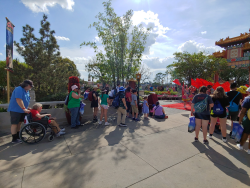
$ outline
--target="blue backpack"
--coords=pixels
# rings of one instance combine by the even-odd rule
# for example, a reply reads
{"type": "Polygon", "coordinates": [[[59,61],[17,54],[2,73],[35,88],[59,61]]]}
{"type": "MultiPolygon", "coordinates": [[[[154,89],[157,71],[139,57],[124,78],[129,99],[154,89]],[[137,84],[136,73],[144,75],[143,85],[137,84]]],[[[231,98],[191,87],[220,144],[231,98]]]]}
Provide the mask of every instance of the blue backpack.
{"type": "Polygon", "coordinates": [[[238,93],[230,102],[230,106],[228,108],[229,111],[234,112],[238,112],[239,110],[239,106],[235,103],[233,102],[236,97],[238,96],[239,92],[238,93]]]}
{"type": "Polygon", "coordinates": [[[115,97],[115,98],[112,103],[112,104],[115,108],[119,108],[120,104],[120,97],[119,92],[115,97]]]}
{"type": "Polygon", "coordinates": [[[216,100],[214,103],[213,111],[214,115],[222,115],[224,113],[224,109],[219,101],[220,100],[216,100]]]}

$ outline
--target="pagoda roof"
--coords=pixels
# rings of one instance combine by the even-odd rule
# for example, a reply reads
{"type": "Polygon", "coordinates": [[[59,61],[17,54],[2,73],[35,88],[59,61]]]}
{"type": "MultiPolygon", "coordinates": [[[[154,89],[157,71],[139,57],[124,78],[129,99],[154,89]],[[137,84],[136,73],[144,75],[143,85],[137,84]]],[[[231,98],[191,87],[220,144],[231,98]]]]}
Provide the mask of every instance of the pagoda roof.
{"type": "Polygon", "coordinates": [[[245,33],[241,33],[240,36],[235,37],[231,38],[227,37],[228,38],[224,39],[223,38],[218,41],[215,42],[215,45],[217,45],[221,47],[227,47],[229,46],[238,44],[243,43],[243,44],[250,41],[250,33],[246,33],[248,32],[245,33]]]}

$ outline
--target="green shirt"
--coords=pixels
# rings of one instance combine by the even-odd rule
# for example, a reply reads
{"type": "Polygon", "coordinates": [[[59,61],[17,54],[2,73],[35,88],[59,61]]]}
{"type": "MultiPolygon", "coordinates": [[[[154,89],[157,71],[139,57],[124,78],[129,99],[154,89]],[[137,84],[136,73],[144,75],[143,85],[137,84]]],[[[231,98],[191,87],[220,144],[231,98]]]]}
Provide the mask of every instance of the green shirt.
{"type": "Polygon", "coordinates": [[[73,98],[72,95],[73,92],[78,95],[78,93],[73,91],[71,91],[69,95],[68,109],[69,108],[73,108],[80,107],[80,103],[81,99],[80,98],[78,99],[73,98]]]}
{"type": "Polygon", "coordinates": [[[100,97],[101,101],[101,105],[108,105],[107,100],[109,97],[109,95],[105,94],[102,95],[101,93],[100,97]]]}

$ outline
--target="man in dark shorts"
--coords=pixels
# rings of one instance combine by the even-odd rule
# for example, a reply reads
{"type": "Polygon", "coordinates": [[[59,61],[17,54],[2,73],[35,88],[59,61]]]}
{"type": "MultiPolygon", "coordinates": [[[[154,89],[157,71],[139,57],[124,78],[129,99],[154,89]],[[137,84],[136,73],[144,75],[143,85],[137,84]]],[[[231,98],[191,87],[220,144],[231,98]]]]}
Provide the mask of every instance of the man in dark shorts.
{"type": "MultiPolygon", "coordinates": [[[[231,103],[231,101],[235,103],[239,106],[242,102],[242,100],[243,98],[241,93],[235,90],[237,90],[237,85],[236,83],[232,83],[230,87],[231,89],[231,91],[226,93],[227,97],[228,95],[228,99],[231,103]]],[[[233,121],[237,121],[238,116],[239,112],[239,110],[237,111],[233,111],[235,112],[229,111],[229,114],[228,119],[232,120],[231,121],[231,128],[230,135],[231,137],[233,126],[233,121]]]]}
{"type": "Polygon", "coordinates": [[[12,139],[12,143],[22,143],[22,141],[20,139],[19,134],[21,127],[21,125],[24,120],[26,114],[31,112],[30,111],[28,108],[30,101],[30,97],[29,90],[33,87],[33,82],[30,80],[25,80],[24,82],[19,85],[21,86],[16,87],[12,93],[8,109],[8,112],[10,112],[11,122],[11,129],[12,139]]]}
{"type": "Polygon", "coordinates": [[[98,120],[97,121],[98,106],[98,96],[97,89],[98,89],[97,85],[94,85],[92,93],[92,95],[91,108],[94,108],[93,118],[93,122],[97,122],[98,120]]]}

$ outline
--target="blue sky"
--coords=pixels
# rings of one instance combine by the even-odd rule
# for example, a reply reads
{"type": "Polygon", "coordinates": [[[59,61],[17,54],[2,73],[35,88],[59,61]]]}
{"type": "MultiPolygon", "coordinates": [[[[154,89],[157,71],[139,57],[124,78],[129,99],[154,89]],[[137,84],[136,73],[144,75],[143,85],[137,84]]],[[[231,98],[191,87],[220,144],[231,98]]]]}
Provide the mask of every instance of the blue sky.
{"type": "MultiPolygon", "coordinates": [[[[240,36],[240,33],[249,32],[250,26],[250,22],[249,18],[250,12],[250,0],[177,0],[173,1],[161,0],[113,0],[113,6],[117,14],[121,16],[131,8],[134,12],[133,21],[134,25],[142,23],[146,27],[150,26],[154,28],[148,39],[143,57],[143,63],[150,68],[153,73],[152,80],[157,72],[165,72],[166,66],[174,62],[173,53],[181,51],[195,52],[204,51],[212,53],[221,49],[215,45],[215,42],[221,38],[240,36]]],[[[1,15],[0,24],[1,35],[0,40],[0,61],[5,59],[5,37],[6,22],[5,17],[9,18],[15,26],[14,33],[14,40],[19,42],[22,35],[22,26],[27,24],[34,28],[37,37],[43,13],[48,14],[48,20],[51,24],[51,28],[55,30],[57,39],[60,46],[61,55],[69,58],[75,62],[80,72],[82,78],[87,79],[87,73],[85,70],[85,64],[89,58],[94,56],[94,51],[90,48],[86,47],[80,48],[80,44],[84,41],[95,41],[101,45],[94,28],[89,29],[88,26],[96,21],[95,17],[99,12],[103,12],[102,0],[16,0],[1,0],[0,15],[1,15]]],[[[22,59],[20,55],[14,50],[14,58],[22,59]]]]}

